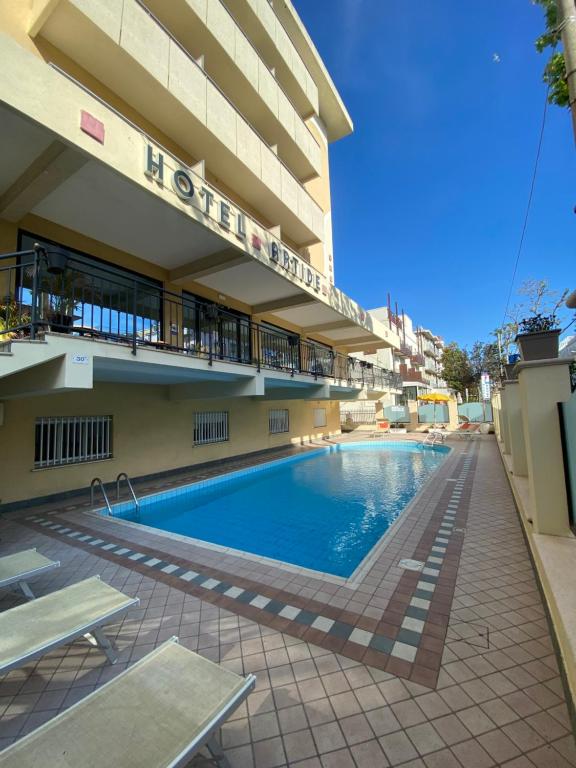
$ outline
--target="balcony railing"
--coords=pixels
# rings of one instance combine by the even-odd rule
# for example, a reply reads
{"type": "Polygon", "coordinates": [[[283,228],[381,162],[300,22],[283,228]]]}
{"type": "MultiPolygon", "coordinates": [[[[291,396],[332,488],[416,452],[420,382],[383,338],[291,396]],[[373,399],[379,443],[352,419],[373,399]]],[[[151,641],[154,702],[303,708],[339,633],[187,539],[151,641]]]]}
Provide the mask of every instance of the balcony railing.
{"type": "Polygon", "coordinates": [[[416,382],[424,384],[426,380],[422,373],[418,371],[408,367],[407,365],[401,364],[400,367],[400,375],[403,381],[416,382]]]}
{"type": "Polygon", "coordinates": [[[413,354],[410,359],[411,359],[411,362],[415,365],[421,366],[425,364],[425,360],[423,355],[418,353],[417,354],[413,354]]]}
{"type": "Polygon", "coordinates": [[[134,356],[143,348],[164,350],[206,359],[211,366],[218,360],[285,372],[291,376],[302,374],[360,385],[370,389],[401,388],[402,380],[398,374],[345,355],[323,345],[301,338],[296,334],[252,322],[250,318],[186,294],[179,294],[165,290],[161,285],[116,268],[61,251],[36,247],[31,250],[0,256],[0,345],[17,338],[41,339],[47,331],[129,345],[134,356]]]}

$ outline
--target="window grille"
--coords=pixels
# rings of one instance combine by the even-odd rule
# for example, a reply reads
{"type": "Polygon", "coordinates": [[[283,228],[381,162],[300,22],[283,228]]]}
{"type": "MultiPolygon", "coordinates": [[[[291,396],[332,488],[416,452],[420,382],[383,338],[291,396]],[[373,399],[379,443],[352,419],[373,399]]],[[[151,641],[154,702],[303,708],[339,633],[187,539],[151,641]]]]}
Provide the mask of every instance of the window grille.
{"type": "Polygon", "coordinates": [[[322,427],[326,426],[327,422],[326,417],[326,408],[314,408],[314,427],[322,427]]]}
{"type": "Polygon", "coordinates": [[[269,432],[273,434],[289,432],[289,409],[271,409],[269,412],[269,432]]]}
{"type": "Polygon", "coordinates": [[[36,419],[35,430],[35,451],[34,464],[35,468],[42,468],[102,460],[112,458],[112,416],[75,416],[73,417],[40,417],[36,419]]]}
{"type": "Polygon", "coordinates": [[[198,445],[228,441],[229,439],[229,413],[225,411],[217,412],[200,412],[194,413],[194,445],[198,445]]]}

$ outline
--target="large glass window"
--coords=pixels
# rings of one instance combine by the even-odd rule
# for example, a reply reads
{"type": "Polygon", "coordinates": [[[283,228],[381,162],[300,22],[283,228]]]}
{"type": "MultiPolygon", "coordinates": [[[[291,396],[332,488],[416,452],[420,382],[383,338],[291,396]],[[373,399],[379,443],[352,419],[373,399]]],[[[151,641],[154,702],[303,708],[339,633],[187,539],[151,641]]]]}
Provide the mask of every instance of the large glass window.
{"type": "MultiPolygon", "coordinates": [[[[112,338],[132,337],[134,328],[139,339],[153,343],[162,340],[162,291],[160,283],[75,250],[27,233],[20,233],[20,250],[30,250],[37,242],[46,249],[47,259],[41,263],[39,275],[40,299],[39,313],[41,318],[46,321],[51,330],[86,335],[97,335],[112,338]]],[[[23,272],[20,287],[20,301],[30,303],[33,273],[31,269],[23,272]]]]}
{"type": "Polygon", "coordinates": [[[184,346],[194,354],[199,355],[209,355],[211,350],[213,356],[225,360],[247,363],[252,362],[251,355],[251,334],[250,319],[248,315],[233,310],[223,309],[205,299],[183,292],[183,316],[184,346]]]}

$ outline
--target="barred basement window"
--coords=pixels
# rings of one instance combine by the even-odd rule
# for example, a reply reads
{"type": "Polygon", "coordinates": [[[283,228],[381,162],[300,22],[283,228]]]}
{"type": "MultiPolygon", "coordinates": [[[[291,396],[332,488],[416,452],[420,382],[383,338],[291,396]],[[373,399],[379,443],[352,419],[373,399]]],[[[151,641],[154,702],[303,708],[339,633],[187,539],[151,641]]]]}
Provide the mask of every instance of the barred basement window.
{"type": "Polygon", "coordinates": [[[313,416],[314,416],[314,427],[323,427],[327,425],[326,416],[326,408],[315,408],[313,416]]]}
{"type": "Polygon", "coordinates": [[[193,441],[194,445],[198,445],[228,441],[229,439],[229,413],[225,411],[220,412],[198,412],[194,413],[194,432],[193,441]]]}
{"type": "Polygon", "coordinates": [[[76,416],[74,417],[40,417],[35,420],[35,447],[34,468],[42,468],[95,461],[112,458],[112,416],[76,416]]]}
{"type": "Polygon", "coordinates": [[[269,432],[273,434],[289,432],[289,409],[271,409],[269,412],[269,432]]]}

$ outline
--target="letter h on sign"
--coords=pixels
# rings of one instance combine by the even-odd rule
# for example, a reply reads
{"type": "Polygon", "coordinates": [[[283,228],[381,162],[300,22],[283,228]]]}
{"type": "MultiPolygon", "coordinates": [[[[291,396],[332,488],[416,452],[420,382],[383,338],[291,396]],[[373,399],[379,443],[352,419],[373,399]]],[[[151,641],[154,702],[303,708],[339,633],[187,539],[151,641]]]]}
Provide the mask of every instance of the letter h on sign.
{"type": "Polygon", "coordinates": [[[149,178],[155,179],[162,185],[164,181],[164,159],[162,154],[158,152],[158,159],[154,159],[154,152],[152,146],[148,145],[147,147],[145,173],[149,178]]]}

